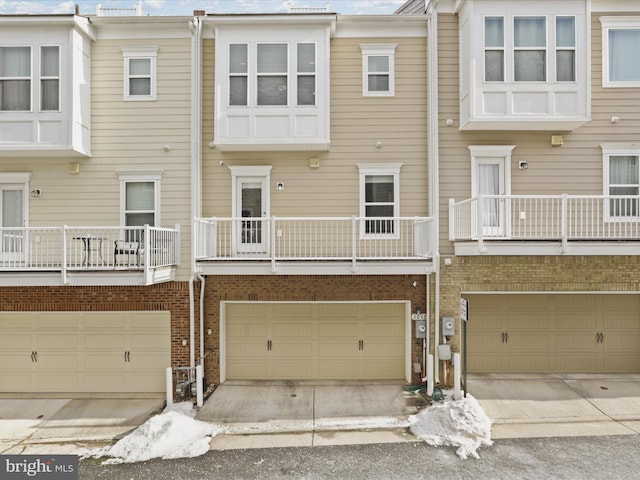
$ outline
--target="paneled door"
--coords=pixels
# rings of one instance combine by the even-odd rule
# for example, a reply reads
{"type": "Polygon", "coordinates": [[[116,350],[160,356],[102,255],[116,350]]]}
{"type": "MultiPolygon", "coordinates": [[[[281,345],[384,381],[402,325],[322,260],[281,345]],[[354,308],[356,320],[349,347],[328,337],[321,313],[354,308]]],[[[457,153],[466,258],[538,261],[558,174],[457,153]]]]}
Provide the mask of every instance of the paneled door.
{"type": "Polygon", "coordinates": [[[240,219],[236,221],[236,248],[238,252],[262,254],[267,253],[268,231],[268,224],[266,220],[269,214],[266,194],[268,186],[265,177],[238,177],[237,182],[237,193],[235,218],[240,219]]]}

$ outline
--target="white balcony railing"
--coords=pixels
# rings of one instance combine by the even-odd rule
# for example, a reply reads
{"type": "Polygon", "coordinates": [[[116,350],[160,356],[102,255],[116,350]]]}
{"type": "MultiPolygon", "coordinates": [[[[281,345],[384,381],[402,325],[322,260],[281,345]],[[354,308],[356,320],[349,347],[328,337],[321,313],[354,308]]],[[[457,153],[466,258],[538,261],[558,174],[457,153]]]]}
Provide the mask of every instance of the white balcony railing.
{"type": "Polygon", "coordinates": [[[565,248],[568,241],[617,241],[621,240],[640,241],[640,196],[571,195],[563,194],[530,196],[520,195],[488,195],[476,197],[457,202],[451,198],[449,202],[449,240],[454,241],[464,241],[477,240],[481,246],[484,240],[543,240],[547,241],[560,240],[565,248]]]}
{"type": "Polygon", "coordinates": [[[0,228],[0,271],[60,271],[65,279],[69,271],[80,271],[147,270],[175,265],[179,262],[179,228],[137,227],[112,227],[58,226],[56,227],[26,227],[22,228],[6,227],[0,228]]]}
{"type": "Polygon", "coordinates": [[[355,262],[365,260],[421,260],[431,258],[433,250],[433,219],[424,217],[403,218],[399,217],[315,217],[225,218],[195,218],[194,232],[196,243],[196,260],[228,261],[269,260],[273,262],[282,261],[333,261],[338,260],[355,262]]]}

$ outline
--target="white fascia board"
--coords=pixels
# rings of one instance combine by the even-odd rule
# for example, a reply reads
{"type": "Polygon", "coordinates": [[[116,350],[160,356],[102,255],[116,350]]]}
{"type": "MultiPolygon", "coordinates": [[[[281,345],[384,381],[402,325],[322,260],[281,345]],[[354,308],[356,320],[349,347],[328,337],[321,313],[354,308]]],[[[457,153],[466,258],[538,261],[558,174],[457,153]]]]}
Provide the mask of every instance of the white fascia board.
{"type": "Polygon", "coordinates": [[[330,27],[331,36],[332,38],[336,27],[336,14],[307,14],[303,15],[287,14],[262,14],[258,15],[244,14],[237,14],[235,15],[210,15],[203,17],[204,27],[204,38],[212,38],[211,34],[219,28],[230,27],[251,28],[260,27],[297,28],[307,26],[317,26],[330,27]]]}
{"type": "Polygon", "coordinates": [[[428,16],[424,15],[356,15],[348,16],[338,15],[335,37],[342,38],[377,37],[375,38],[390,37],[427,37],[428,16]]]}

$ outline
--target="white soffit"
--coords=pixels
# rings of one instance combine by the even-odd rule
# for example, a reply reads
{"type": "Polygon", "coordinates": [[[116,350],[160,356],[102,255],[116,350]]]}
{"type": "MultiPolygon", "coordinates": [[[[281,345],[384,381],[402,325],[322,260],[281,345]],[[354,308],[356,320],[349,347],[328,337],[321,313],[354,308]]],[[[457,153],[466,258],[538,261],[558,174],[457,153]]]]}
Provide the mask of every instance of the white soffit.
{"type": "Polygon", "coordinates": [[[427,31],[428,17],[425,15],[384,15],[366,16],[362,15],[346,16],[338,15],[335,37],[340,38],[344,38],[373,37],[377,38],[386,37],[427,37],[427,31]]]}

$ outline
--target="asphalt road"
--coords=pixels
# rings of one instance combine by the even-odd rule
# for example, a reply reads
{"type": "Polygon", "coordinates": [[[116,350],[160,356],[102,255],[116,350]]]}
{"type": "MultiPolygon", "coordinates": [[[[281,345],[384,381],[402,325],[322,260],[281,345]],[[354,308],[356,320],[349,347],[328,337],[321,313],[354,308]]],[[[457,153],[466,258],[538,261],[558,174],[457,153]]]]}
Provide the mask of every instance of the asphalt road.
{"type": "Polygon", "coordinates": [[[623,479],[637,478],[640,471],[640,435],[620,436],[497,440],[492,447],[482,447],[479,451],[481,459],[460,459],[451,447],[433,448],[422,442],[408,443],[319,447],[212,451],[200,457],[189,459],[151,461],[137,464],[101,465],[96,461],[82,462],[79,469],[80,479],[140,480],[191,479],[197,480],[214,479],[333,479],[404,479],[471,479],[475,480],[488,479],[578,479],[582,480],[610,478],[623,479]]]}

